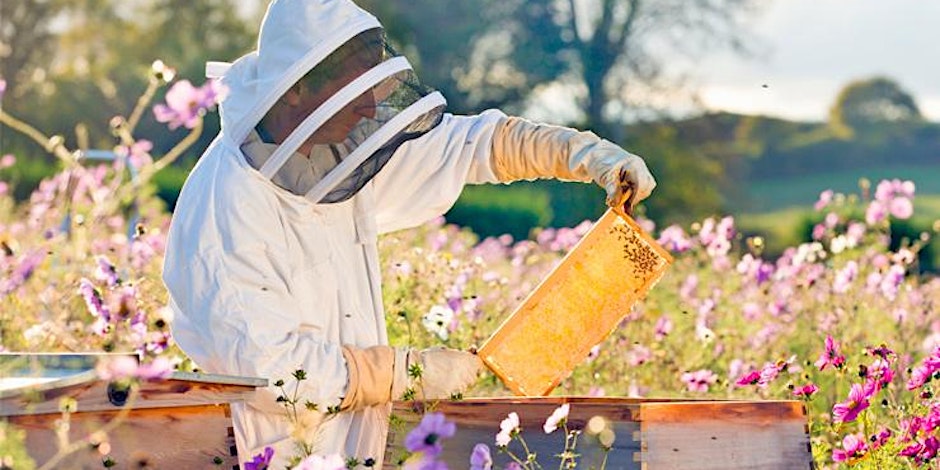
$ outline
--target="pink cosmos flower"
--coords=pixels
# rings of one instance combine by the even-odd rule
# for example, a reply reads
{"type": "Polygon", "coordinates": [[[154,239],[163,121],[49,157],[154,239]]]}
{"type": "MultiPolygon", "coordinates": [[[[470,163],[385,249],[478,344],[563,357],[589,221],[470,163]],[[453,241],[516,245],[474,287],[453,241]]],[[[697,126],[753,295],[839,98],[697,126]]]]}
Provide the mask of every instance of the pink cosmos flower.
{"type": "Polygon", "coordinates": [[[834,421],[843,423],[855,420],[859,413],[869,407],[869,395],[865,393],[864,387],[860,384],[852,384],[847,401],[834,405],[832,412],[834,421]]]}
{"type": "Polygon", "coordinates": [[[92,316],[103,319],[104,321],[109,322],[111,318],[111,313],[109,308],[105,305],[101,293],[88,278],[81,278],[79,285],[79,292],[82,296],[85,302],[89,312],[92,316]]]}
{"type": "Polygon", "coordinates": [[[652,353],[648,347],[637,344],[627,353],[627,358],[628,364],[634,367],[644,364],[652,358],[652,353]]]}
{"type": "Polygon", "coordinates": [[[563,424],[567,418],[570,410],[570,404],[565,403],[554,410],[550,417],[546,421],[543,426],[543,430],[547,435],[553,432],[558,428],[559,424],[563,424]]]}
{"type": "Polygon", "coordinates": [[[832,202],[834,194],[834,191],[830,189],[821,192],[817,201],[814,205],[814,210],[819,211],[828,206],[832,202]]]}
{"type": "Polygon", "coordinates": [[[670,318],[666,315],[662,315],[657,321],[655,328],[655,337],[657,341],[661,341],[672,332],[673,328],[673,323],[670,318]]]}
{"type": "Polygon", "coordinates": [[[148,363],[143,363],[138,366],[135,374],[137,378],[140,378],[146,380],[165,379],[171,377],[173,372],[174,367],[170,360],[164,356],[160,356],[148,363]]]}
{"type": "Polygon", "coordinates": [[[7,87],[7,83],[4,79],[0,79],[0,99],[2,99],[5,93],[7,87]]]}
{"type": "Polygon", "coordinates": [[[144,364],[139,364],[137,359],[131,356],[116,356],[100,361],[96,368],[97,376],[103,380],[110,381],[137,378],[147,380],[162,379],[170,377],[173,371],[173,365],[166,357],[159,357],[150,363],[144,364]]]}
{"type": "Polygon", "coordinates": [[[867,446],[864,438],[865,437],[859,434],[848,434],[843,438],[842,445],[842,449],[833,449],[833,460],[836,462],[844,462],[856,459],[864,455],[867,450],[867,446]]]}
{"type": "Polygon", "coordinates": [[[116,268],[106,256],[100,255],[95,258],[96,260],[97,268],[95,272],[95,278],[106,283],[110,287],[117,285],[119,280],[116,268]]]}
{"type": "Polygon", "coordinates": [[[671,225],[662,231],[657,241],[661,245],[668,250],[674,253],[681,253],[689,250],[692,246],[692,241],[685,232],[679,225],[671,225]]]}
{"type": "Polygon", "coordinates": [[[16,162],[16,157],[12,154],[5,154],[0,160],[0,169],[12,167],[16,162]]]}
{"type": "Polygon", "coordinates": [[[873,450],[882,446],[885,445],[893,434],[891,430],[887,428],[883,428],[871,436],[869,440],[872,444],[871,445],[872,450],[873,450]]]}
{"type": "Polygon", "coordinates": [[[444,438],[450,438],[456,433],[456,426],[454,422],[447,421],[443,413],[426,413],[418,426],[413,429],[407,436],[405,440],[405,446],[408,451],[413,452],[420,452],[432,457],[436,457],[443,449],[441,441],[444,438]]]}
{"type": "Polygon", "coordinates": [[[865,217],[866,223],[871,226],[879,223],[883,221],[887,218],[888,213],[884,203],[877,200],[871,201],[871,202],[866,210],[865,217]]]}
{"type": "Polygon", "coordinates": [[[145,139],[141,139],[128,146],[119,146],[116,151],[119,156],[126,158],[128,163],[133,169],[138,170],[147,165],[153,162],[152,156],[148,153],[152,150],[153,146],[152,142],[145,139]]]}
{"type": "Polygon", "coordinates": [[[222,88],[215,79],[209,81],[199,88],[194,87],[188,80],[182,80],[175,83],[166,94],[166,104],[158,104],[154,106],[153,111],[157,122],[166,122],[171,130],[182,126],[190,129],[195,128],[207,110],[215,105],[222,93],[222,88]]]}
{"type": "Polygon", "coordinates": [[[813,383],[809,383],[802,386],[796,387],[793,391],[793,396],[803,398],[808,398],[814,395],[818,390],[818,386],[813,383]]]}
{"type": "Polygon", "coordinates": [[[815,365],[821,371],[830,365],[840,370],[845,364],[845,357],[839,353],[839,344],[835,342],[831,335],[827,335],[825,342],[825,351],[820,356],[815,365]]]}
{"type": "Polygon", "coordinates": [[[735,383],[738,386],[745,386],[754,385],[758,383],[761,377],[761,372],[756,370],[743,375],[736,380],[735,383]]]}
{"type": "Polygon", "coordinates": [[[928,463],[935,459],[940,449],[940,440],[936,437],[931,435],[925,439],[916,441],[912,444],[900,451],[899,455],[912,458],[918,465],[923,465],[928,463]]]}
{"type": "Polygon", "coordinates": [[[717,382],[718,376],[710,370],[706,369],[701,369],[696,371],[683,373],[681,377],[681,381],[686,384],[688,390],[695,392],[708,392],[709,386],[717,382]]]}
{"type": "Polygon", "coordinates": [[[842,269],[837,271],[833,283],[833,291],[841,294],[847,292],[858,275],[858,265],[856,261],[850,259],[842,269]]]}

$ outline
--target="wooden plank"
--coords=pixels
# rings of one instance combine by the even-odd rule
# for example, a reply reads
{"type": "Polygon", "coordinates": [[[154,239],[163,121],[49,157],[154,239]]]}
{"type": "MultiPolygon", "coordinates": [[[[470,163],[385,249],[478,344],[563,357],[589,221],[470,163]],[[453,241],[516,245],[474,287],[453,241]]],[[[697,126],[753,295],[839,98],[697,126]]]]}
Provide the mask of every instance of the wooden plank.
{"type": "Polygon", "coordinates": [[[541,396],[549,394],[572,369],[586,358],[591,348],[605,339],[628,313],[635,302],[643,297],[661,277],[672,261],[672,257],[627,216],[608,210],[560,263],[504,322],[479,350],[481,359],[516,395],[541,396]]]}
{"type": "MultiPolygon", "coordinates": [[[[14,416],[32,414],[57,413],[60,399],[64,397],[73,397],[78,403],[78,411],[109,411],[121,408],[108,401],[108,382],[86,376],[86,380],[68,380],[42,385],[32,389],[22,389],[18,393],[0,396],[0,416],[14,416]]],[[[227,403],[245,400],[255,392],[255,387],[248,385],[235,385],[205,381],[178,380],[172,379],[153,381],[145,381],[140,384],[139,395],[133,405],[136,408],[155,408],[227,403]]]]}
{"type": "MultiPolygon", "coordinates": [[[[235,447],[234,437],[229,431],[232,421],[226,416],[228,405],[210,405],[206,406],[132,410],[106,437],[111,450],[108,454],[117,464],[116,468],[232,468],[238,464],[237,456],[231,452],[235,447]]],[[[32,458],[41,466],[56,454],[55,420],[60,418],[59,414],[16,416],[8,418],[11,423],[26,431],[26,448],[32,458]]],[[[70,415],[69,439],[76,441],[99,429],[118,415],[117,411],[77,413],[70,415]]],[[[89,446],[70,454],[58,468],[101,469],[104,456],[99,450],[89,446]]]]}
{"type": "Polygon", "coordinates": [[[813,467],[803,403],[785,402],[652,403],[642,405],[639,412],[641,449],[634,460],[641,462],[644,469],[808,469],[813,467]]]}

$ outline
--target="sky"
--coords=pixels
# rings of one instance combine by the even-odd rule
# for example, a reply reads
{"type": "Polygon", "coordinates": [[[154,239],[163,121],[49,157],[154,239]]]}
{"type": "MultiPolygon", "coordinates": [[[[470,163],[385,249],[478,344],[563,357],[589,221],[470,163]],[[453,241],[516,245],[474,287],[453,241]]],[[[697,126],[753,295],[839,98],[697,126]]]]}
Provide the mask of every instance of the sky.
{"type": "Polygon", "coordinates": [[[752,24],[752,29],[767,51],[763,58],[745,59],[727,54],[717,54],[702,58],[691,72],[695,77],[701,99],[707,108],[750,114],[763,114],[798,120],[825,120],[830,107],[841,88],[850,81],[881,74],[893,79],[915,98],[923,114],[932,121],[940,121],[940,0],[772,0],[767,8],[752,24]]]}

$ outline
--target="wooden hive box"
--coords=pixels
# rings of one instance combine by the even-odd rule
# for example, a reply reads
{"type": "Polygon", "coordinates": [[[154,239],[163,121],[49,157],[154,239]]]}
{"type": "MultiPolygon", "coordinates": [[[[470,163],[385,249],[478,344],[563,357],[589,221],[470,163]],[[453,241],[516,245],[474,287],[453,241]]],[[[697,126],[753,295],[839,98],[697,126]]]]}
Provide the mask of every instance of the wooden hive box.
{"type": "MultiPolygon", "coordinates": [[[[23,377],[11,377],[8,371],[2,376],[7,385],[0,388],[0,418],[25,431],[25,448],[38,467],[58,457],[59,448],[56,435],[57,421],[61,419],[60,399],[70,397],[76,401],[76,410],[69,415],[68,437],[71,443],[79,442],[95,431],[108,427],[105,449],[84,445],[57,463],[53,468],[88,469],[102,469],[104,460],[109,458],[116,468],[209,468],[238,469],[238,460],[230,412],[230,403],[243,401],[259,387],[267,386],[267,379],[174,372],[168,379],[141,382],[137,394],[129,397],[118,388],[99,378],[93,369],[70,374],[54,367],[50,377],[30,379],[23,377]],[[8,388],[10,383],[17,381],[16,388],[8,388]]],[[[81,355],[48,355],[47,359],[73,356],[74,362],[94,365],[94,360],[81,355]]]]}
{"type": "MultiPolygon", "coordinates": [[[[478,443],[488,444],[494,460],[494,468],[502,468],[511,461],[506,454],[497,451],[494,442],[502,421],[513,411],[519,415],[523,437],[543,468],[557,468],[560,460],[556,457],[564,448],[564,431],[560,429],[550,434],[543,432],[543,424],[556,408],[565,402],[570,404],[569,429],[584,429],[591,418],[601,416],[614,437],[607,459],[606,469],[716,469],[813,469],[805,407],[800,401],[699,401],[672,399],[595,398],[579,397],[539,397],[535,398],[487,398],[445,401],[430,405],[428,409],[442,413],[457,426],[455,437],[443,441],[443,459],[452,470],[468,468],[473,447],[478,443]]],[[[412,402],[396,402],[386,451],[385,469],[393,469],[405,454],[404,441],[407,434],[420,420],[425,404],[412,402]]],[[[581,435],[576,451],[580,455],[577,468],[600,468],[606,454],[597,438],[586,432],[581,435]]],[[[516,440],[508,448],[518,455],[526,455],[516,440]]]]}

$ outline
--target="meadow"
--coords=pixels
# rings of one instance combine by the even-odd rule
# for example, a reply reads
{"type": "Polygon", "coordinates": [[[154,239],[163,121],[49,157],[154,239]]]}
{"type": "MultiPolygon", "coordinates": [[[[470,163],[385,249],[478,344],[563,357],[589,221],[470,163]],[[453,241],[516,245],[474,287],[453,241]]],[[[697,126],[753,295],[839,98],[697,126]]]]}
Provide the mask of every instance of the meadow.
{"type": "MultiPolygon", "coordinates": [[[[624,314],[623,322],[553,393],[563,395],[806,400],[814,459],[820,468],[848,467],[870,469],[935,467],[939,448],[940,405],[933,396],[940,373],[940,279],[919,274],[916,255],[940,230],[940,224],[893,249],[889,242],[893,225],[920,215],[915,184],[898,178],[874,181],[868,195],[827,192],[811,196],[820,223],[812,228],[813,240],[788,247],[776,259],[764,256],[767,239],[742,235],[732,215],[716,216],[685,226],[656,227],[652,220],[638,220],[676,259],[671,269],[645,300],[624,314]]],[[[188,370],[195,367],[174,344],[168,328],[173,321],[160,275],[170,213],[141,176],[156,173],[164,159],[153,159],[145,142],[117,123],[116,132],[124,135],[113,163],[75,162],[45,181],[23,203],[13,200],[14,182],[0,182],[0,352],[135,351],[148,363],[188,370]]],[[[529,240],[504,236],[483,238],[439,218],[417,228],[387,235],[380,239],[386,315],[393,345],[468,347],[479,345],[574,246],[590,226],[590,220],[571,228],[537,230],[529,240]]],[[[198,130],[196,118],[212,103],[181,99],[167,122],[198,130]]],[[[5,429],[1,451],[21,468],[29,468],[17,430],[5,429]]],[[[485,454],[505,451],[518,435],[509,416],[503,429],[493,429],[494,441],[484,442],[485,454]]],[[[493,376],[484,376],[465,396],[499,396],[509,393],[493,376]]],[[[418,445],[407,468],[431,468],[439,447],[418,445]]],[[[419,435],[432,427],[446,446],[447,418],[427,415],[438,421],[415,428],[419,435]]],[[[336,468],[337,456],[308,456],[304,468],[336,468]]],[[[0,157],[0,166],[13,167],[28,156],[0,157]]],[[[488,468],[482,446],[473,468],[488,468]]],[[[564,420],[561,412],[551,419],[557,427],[564,420]]]]}

